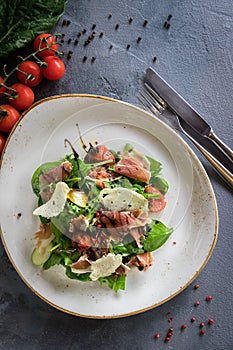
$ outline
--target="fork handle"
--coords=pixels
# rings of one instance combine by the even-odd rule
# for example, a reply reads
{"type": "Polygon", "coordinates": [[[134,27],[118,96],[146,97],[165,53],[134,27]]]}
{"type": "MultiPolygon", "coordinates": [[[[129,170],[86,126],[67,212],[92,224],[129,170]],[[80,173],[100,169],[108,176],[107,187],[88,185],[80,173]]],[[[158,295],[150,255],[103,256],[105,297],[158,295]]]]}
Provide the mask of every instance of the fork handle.
{"type": "Polygon", "coordinates": [[[208,135],[208,138],[212,140],[228,157],[233,163],[233,151],[220,139],[217,136],[213,131],[212,129],[211,129],[208,135]]]}
{"type": "Polygon", "coordinates": [[[233,174],[217,159],[209,152],[194,139],[187,133],[183,130],[182,131],[182,132],[193,144],[200,152],[209,162],[214,168],[217,172],[230,187],[233,188],[233,174]]]}

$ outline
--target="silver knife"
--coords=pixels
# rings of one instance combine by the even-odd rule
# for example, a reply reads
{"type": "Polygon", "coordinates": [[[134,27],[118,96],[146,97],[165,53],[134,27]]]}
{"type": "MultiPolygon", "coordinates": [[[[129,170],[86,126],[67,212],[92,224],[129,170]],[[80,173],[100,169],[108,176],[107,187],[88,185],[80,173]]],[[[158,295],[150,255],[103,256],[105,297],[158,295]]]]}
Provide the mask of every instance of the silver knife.
{"type": "Polygon", "coordinates": [[[151,86],[161,97],[166,103],[169,108],[174,112],[198,133],[214,142],[225,154],[233,163],[233,151],[222,141],[218,138],[209,124],[201,117],[199,113],[192,108],[189,103],[184,100],[160,75],[151,68],[146,69],[146,75],[145,79],[151,86]]]}

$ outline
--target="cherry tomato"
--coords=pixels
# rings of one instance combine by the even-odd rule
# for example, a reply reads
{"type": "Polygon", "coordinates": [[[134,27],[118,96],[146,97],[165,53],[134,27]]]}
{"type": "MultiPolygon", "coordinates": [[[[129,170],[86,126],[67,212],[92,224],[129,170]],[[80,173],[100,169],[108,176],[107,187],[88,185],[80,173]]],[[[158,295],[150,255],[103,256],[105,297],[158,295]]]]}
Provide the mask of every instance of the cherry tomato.
{"type": "Polygon", "coordinates": [[[3,150],[6,142],[6,136],[2,133],[0,133],[0,157],[1,155],[3,150]]]}
{"type": "Polygon", "coordinates": [[[33,104],[34,100],[34,93],[31,88],[25,85],[20,83],[16,83],[11,86],[11,90],[12,89],[15,91],[9,90],[9,92],[11,95],[11,97],[9,97],[9,103],[15,108],[19,110],[25,110],[27,109],[33,104]]]}
{"type": "Polygon", "coordinates": [[[43,68],[44,67],[41,68],[42,72],[42,73],[46,79],[51,80],[58,80],[62,78],[65,72],[65,66],[63,62],[60,58],[53,56],[48,56],[44,58],[43,63],[44,61],[47,65],[47,67],[43,68]]]}
{"type": "Polygon", "coordinates": [[[13,107],[9,105],[5,104],[0,106],[0,130],[7,133],[10,132],[15,123],[17,122],[20,117],[20,113],[13,107]]]}
{"type": "Polygon", "coordinates": [[[46,48],[48,46],[52,49],[46,49],[40,52],[38,52],[38,56],[42,57],[42,58],[55,55],[55,51],[52,50],[58,50],[58,45],[54,36],[48,33],[44,33],[46,34],[42,34],[38,35],[34,41],[34,50],[36,51],[40,49],[46,48]]]}
{"type": "Polygon", "coordinates": [[[3,94],[6,90],[7,89],[3,86],[1,86],[1,82],[2,83],[4,79],[1,77],[0,78],[0,98],[1,98],[3,94]]]}
{"type": "Polygon", "coordinates": [[[148,199],[149,205],[149,211],[153,213],[158,212],[159,212],[165,208],[166,204],[165,196],[158,190],[155,187],[151,186],[147,186],[145,190],[145,192],[152,194],[156,194],[160,197],[158,198],[152,198],[148,199]]]}
{"type": "Polygon", "coordinates": [[[42,75],[40,66],[36,63],[32,61],[25,61],[18,67],[17,76],[20,81],[28,86],[33,87],[39,85],[42,80],[42,75]]]}

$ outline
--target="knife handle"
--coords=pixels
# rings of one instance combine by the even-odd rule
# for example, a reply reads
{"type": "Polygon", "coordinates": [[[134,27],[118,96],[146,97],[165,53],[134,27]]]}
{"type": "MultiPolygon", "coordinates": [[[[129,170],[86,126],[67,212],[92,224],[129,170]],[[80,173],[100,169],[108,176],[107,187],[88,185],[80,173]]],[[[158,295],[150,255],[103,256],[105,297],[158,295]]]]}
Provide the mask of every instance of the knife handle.
{"type": "Polygon", "coordinates": [[[211,129],[208,135],[208,138],[212,140],[228,157],[233,163],[233,151],[220,139],[217,136],[213,131],[212,129],[211,129]]]}
{"type": "Polygon", "coordinates": [[[200,152],[209,162],[214,168],[217,172],[230,187],[233,188],[233,174],[217,159],[209,152],[194,139],[187,133],[183,130],[182,130],[184,135],[187,137],[200,152]]]}

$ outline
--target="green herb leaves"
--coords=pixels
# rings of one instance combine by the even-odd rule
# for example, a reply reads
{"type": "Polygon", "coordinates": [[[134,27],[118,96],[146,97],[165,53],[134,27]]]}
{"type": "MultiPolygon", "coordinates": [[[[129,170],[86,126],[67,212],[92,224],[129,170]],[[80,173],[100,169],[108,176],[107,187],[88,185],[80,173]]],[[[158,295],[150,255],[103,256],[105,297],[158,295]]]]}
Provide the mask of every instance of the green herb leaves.
{"type": "Polygon", "coordinates": [[[153,221],[150,225],[150,229],[147,233],[147,238],[143,240],[143,244],[145,251],[151,252],[159,248],[165,243],[172,233],[173,232],[173,228],[169,228],[161,222],[159,221],[153,221]]]}
{"type": "Polygon", "coordinates": [[[4,59],[12,52],[22,47],[35,38],[35,36],[43,32],[49,32],[51,28],[55,25],[58,20],[63,13],[67,0],[20,0],[22,1],[15,0],[11,0],[10,3],[6,1],[0,1],[0,60],[4,59]]]}

